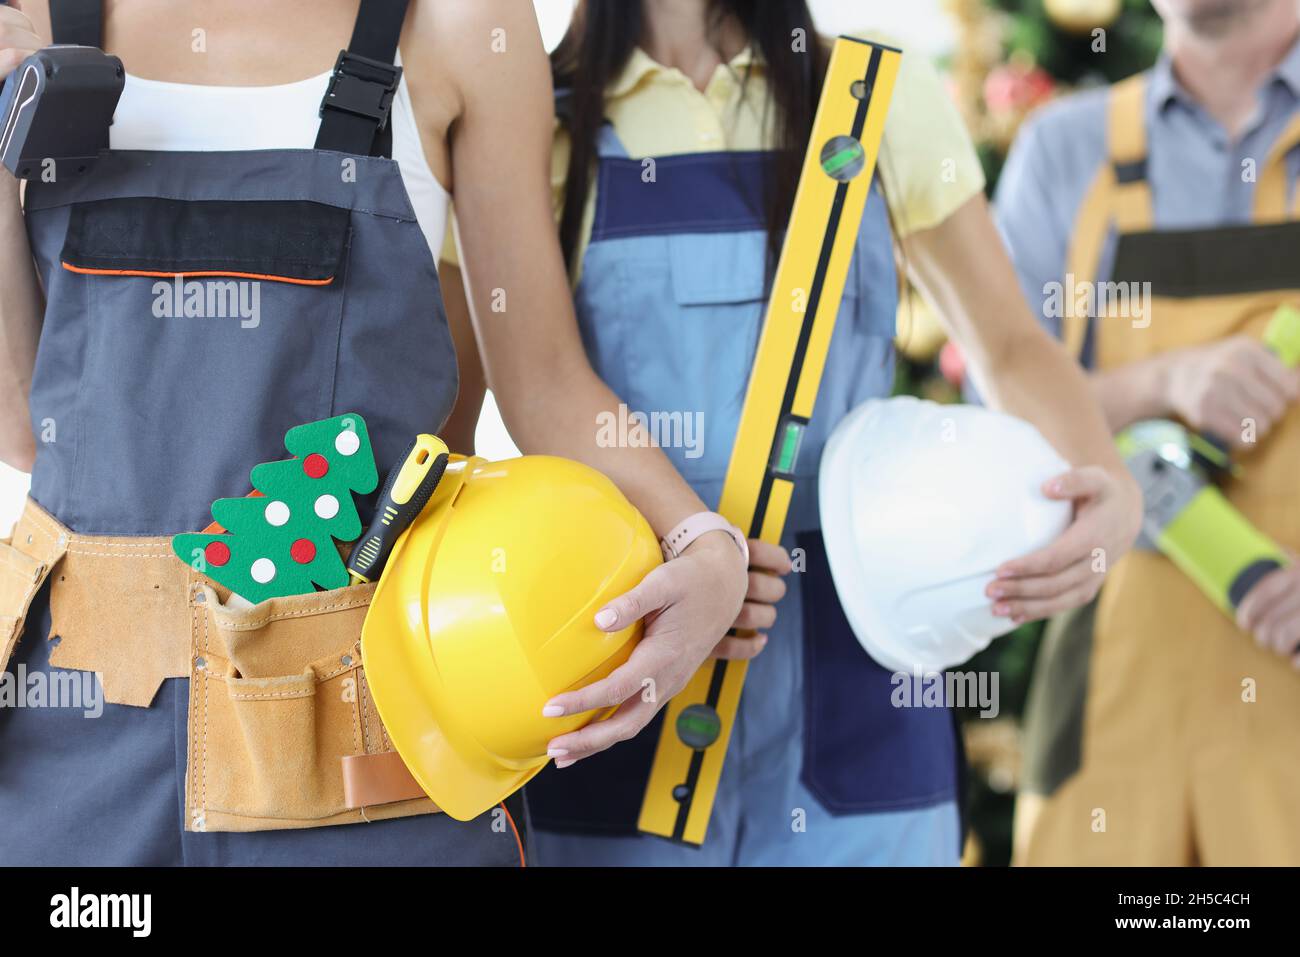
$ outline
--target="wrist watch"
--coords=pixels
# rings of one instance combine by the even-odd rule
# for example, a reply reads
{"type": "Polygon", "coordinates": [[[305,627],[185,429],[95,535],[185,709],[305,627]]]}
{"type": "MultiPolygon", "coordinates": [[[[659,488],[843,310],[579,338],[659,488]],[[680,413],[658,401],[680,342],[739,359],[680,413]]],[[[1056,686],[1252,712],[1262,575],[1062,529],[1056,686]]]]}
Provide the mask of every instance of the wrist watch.
{"type": "Polygon", "coordinates": [[[716,512],[707,511],[694,514],[685,519],[659,541],[666,562],[681,555],[693,542],[706,533],[714,531],[724,531],[730,536],[740,550],[747,567],[749,560],[749,552],[746,538],[740,529],[730,523],[722,516],[716,512]]]}

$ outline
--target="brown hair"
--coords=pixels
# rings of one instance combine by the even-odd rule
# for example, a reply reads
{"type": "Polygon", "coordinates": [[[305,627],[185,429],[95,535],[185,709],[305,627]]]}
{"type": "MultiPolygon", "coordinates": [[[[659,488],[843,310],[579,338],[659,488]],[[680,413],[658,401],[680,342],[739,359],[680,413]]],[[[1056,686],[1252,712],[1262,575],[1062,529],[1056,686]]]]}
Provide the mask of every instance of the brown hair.
{"type": "MultiPolygon", "coordinates": [[[[806,0],[711,0],[707,17],[711,34],[730,17],[741,26],[766,67],[768,95],[775,109],[774,122],[775,155],[772,173],[764,180],[764,200],[768,239],[769,270],[773,268],[788,221],[829,58],[828,51],[818,38],[806,0]],[[796,51],[794,39],[802,35],[805,47],[796,51]]],[[[551,57],[556,88],[572,91],[563,117],[571,145],[559,234],[566,261],[572,266],[590,185],[599,131],[604,119],[604,92],[625,66],[641,39],[643,24],[641,0],[580,0],[565,36],[551,57]]]]}

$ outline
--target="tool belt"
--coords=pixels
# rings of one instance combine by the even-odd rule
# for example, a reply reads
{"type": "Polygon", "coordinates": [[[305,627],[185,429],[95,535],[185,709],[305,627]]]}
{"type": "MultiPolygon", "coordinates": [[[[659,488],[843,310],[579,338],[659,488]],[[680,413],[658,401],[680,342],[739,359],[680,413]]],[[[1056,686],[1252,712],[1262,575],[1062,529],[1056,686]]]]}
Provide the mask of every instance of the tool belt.
{"type": "Polygon", "coordinates": [[[322,826],[438,812],[393,750],[368,688],[360,653],[361,628],[376,586],[363,585],[269,600],[244,609],[227,605],[230,593],[175,557],[169,539],[75,535],[30,499],[9,540],[0,543],[0,668],[7,666],[34,596],[48,579],[52,637],[60,639],[49,655],[52,667],[97,672],[107,703],[148,708],[166,678],[189,678],[185,827],[192,831],[251,831],[322,826]]]}

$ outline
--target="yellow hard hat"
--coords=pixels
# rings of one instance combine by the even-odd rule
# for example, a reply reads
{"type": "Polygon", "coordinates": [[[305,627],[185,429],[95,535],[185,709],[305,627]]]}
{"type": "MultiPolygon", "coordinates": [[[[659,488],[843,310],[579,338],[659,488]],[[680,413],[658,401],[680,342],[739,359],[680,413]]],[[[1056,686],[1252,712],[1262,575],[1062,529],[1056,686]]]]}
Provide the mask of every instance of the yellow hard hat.
{"type": "Polygon", "coordinates": [[[606,715],[605,711],[547,719],[540,712],[551,697],[603,678],[626,661],[641,634],[640,624],[607,635],[594,625],[594,614],[608,601],[633,587],[662,560],[657,539],[647,522],[604,475],[577,462],[547,456],[527,456],[499,462],[454,457],[428,505],[395,545],[376,591],[362,631],[362,657],[375,704],[396,750],[422,788],[444,812],[461,821],[475,818],[523,785],[547,763],[546,742],[606,715]]]}

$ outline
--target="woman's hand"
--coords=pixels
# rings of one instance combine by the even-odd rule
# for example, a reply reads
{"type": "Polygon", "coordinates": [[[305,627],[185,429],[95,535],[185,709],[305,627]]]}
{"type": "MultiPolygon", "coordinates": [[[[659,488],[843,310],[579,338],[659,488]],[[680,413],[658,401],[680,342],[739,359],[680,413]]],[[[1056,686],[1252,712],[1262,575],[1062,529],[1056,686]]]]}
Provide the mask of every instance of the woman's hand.
{"type": "Polygon", "coordinates": [[[713,650],[712,657],[733,660],[749,659],[757,656],[769,640],[765,631],[773,626],[777,617],[776,603],[784,597],[787,589],[782,577],[791,573],[792,565],[788,552],[781,546],[750,538],[748,542],[750,565],[748,576],[748,589],[743,606],[732,627],[733,631],[753,632],[747,635],[730,634],[722,639],[713,650]]]}
{"type": "Polygon", "coordinates": [[[617,706],[608,718],[551,740],[547,750],[560,769],[638,734],[671,697],[683,689],[698,667],[708,658],[742,610],[747,585],[746,570],[740,551],[726,533],[718,531],[701,536],[680,556],[653,570],[642,582],[598,612],[594,621],[602,631],[615,632],[642,618],[646,632],[626,662],[607,677],[575,691],[556,696],[543,708],[543,716],[556,717],[617,706]]]}
{"type": "Polygon", "coordinates": [[[1033,553],[1003,564],[985,593],[994,600],[994,614],[1012,619],[1015,623],[1044,618],[1085,604],[1095,597],[1101,586],[1106,569],[1130,548],[1140,530],[1142,502],[1140,488],[1127,472],[1116,474],[1094,465],[1072,470],[1047,482],[1042,490],[1048,498],[1074,501],[1074,521],[1054,543],[1033,553]]]}
{"type": "Polygon", "coordinates": [[[20,5],[11,0],[9,6],[0,6],[0,79],[4,78],[29,56],[47,45],[36,33],[30,20],[20,9],[20,5]]]}

